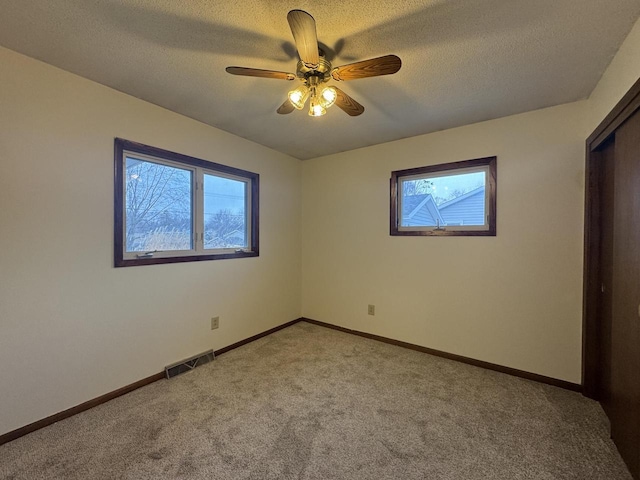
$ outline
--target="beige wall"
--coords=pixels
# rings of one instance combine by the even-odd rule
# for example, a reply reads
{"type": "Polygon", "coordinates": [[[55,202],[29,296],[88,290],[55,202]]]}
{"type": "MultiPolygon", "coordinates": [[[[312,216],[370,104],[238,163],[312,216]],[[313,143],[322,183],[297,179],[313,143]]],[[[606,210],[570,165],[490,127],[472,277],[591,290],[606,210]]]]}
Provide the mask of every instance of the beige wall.
{"type": "Polygon", "coordinates": [[[309,318],[573,382],[580,382],[584,131],[582,124],[587,102],[579,102],[303,162],[303,315],[309,318]],[[389,177],[392,170],[491,156],[498,156],[497,237],[390,237],[389,232],[389,177]],[[367,304],[376,305],[376,316],[367,316],[367,304]]]}
{"type": "Polygon", "coordinates": [[[589,119],[588,130],[590,134],[640,77],[640,19],[635,25],[607,69],[604,73],[599,83],[592,93],[589,99],[589,119]]]}
{"type": "Polygon", "coordinates": [[[211,348],[220,348],[300,316],[300,161],[10,51],[0,47],[0,355],[0,430],[1,434],[161,371],[165,365],[211,348]],[[256,172],[261,175],[261,255],[257,258],[113,269],[113,141],[116,136],[256,172]],[[220,330],[209,330],[210,316],[221,315],[220,330]]]}

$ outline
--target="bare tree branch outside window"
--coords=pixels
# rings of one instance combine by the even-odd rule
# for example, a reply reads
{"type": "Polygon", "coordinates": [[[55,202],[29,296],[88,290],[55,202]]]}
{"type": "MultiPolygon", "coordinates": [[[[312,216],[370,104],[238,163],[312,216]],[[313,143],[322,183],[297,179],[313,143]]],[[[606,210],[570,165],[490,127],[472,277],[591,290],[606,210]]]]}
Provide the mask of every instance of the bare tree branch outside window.
{"type": "Polygon", "coordinates": [[[126,243],[128,251],[177,250],[187,250],[191,248],[192,238],[191,171],[135,159],[127,158],[126,171],[126,243]]]}

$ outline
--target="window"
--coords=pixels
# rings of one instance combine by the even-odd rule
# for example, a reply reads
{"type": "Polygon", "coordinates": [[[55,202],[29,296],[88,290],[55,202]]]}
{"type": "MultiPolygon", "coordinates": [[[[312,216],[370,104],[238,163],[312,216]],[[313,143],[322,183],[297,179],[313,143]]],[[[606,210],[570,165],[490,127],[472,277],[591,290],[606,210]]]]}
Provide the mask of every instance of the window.
{"type": "Polygon", "coordinates": [[[395,171],[391,175],[390,235],[457,236],[496,236],[496,156],[452,163],[395,171]]]}
{"type": "Polygon", "coordinates": [[[116,138],[115,143],[115,267],[258,256],[258,174],[116,138]]]}

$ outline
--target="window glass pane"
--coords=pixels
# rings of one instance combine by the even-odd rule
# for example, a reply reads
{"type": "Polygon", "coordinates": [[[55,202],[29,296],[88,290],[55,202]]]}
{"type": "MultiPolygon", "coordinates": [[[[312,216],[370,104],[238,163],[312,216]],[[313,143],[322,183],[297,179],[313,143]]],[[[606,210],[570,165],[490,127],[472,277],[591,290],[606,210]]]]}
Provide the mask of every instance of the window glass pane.
{"type": "Polygon", "coordinates": [[[426,176],[401,181],[401,211],[400,226],[404,227],[419,226],[484,226],[486,221],[485,208],[486,171],[476,171],[474,172],[441,176],[426,176]]]}
{"type": "Polygon", "coordinates": [[[246,182],[213,175],[204,174],[204,248],[208,249],[219,248],[247,248],[246,190],[246,182]]]}
{"type": "Polygon", "coordinates": [[[125,167],[126,217],[126,229],[125,248],[127,252],[140,252],[176,250],[192,250],[193,228],[192,183],[192,171],[156,163],[127,156],[125,167]]]}

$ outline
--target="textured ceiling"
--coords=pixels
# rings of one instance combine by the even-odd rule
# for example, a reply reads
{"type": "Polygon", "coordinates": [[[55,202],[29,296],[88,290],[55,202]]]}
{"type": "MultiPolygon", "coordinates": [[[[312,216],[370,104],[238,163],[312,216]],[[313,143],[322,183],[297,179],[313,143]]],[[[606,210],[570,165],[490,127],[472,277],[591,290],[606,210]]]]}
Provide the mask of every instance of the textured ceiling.
{"type": "Polygon", "coordinates": [[[639,0],[439,0],[373,1],[203,0],[0,0],[0,45],[293,156],[306,159],[587,98],[640,13],[639,0]],[[304,110],[281,116],[276,113],[294,82],[227,75],[224,68],[231,65],[295,72],[296,54],[286,16],[289,9],[304,9],[316,18],[318,38],[334,66],[392,53],[402,58],[403,66],[396,75],[342,82],[339,87],[367,108],[360,117],[350,117],[335,106],[322,118],[310,118],[304,110]]]}

